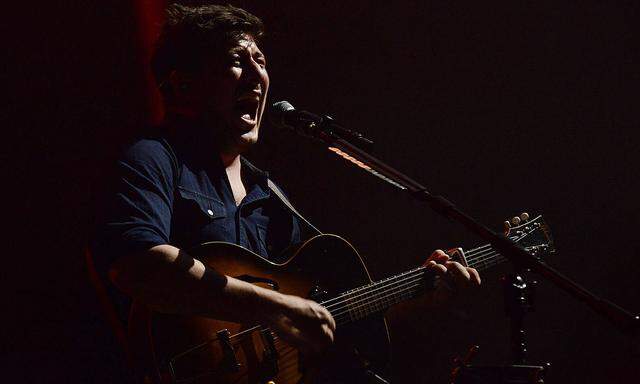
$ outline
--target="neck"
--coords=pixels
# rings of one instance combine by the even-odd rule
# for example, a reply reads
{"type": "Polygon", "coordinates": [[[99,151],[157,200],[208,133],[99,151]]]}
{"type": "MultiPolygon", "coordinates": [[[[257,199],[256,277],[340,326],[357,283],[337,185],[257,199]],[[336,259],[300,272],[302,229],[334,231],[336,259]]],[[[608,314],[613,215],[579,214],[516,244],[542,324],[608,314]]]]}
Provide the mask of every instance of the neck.
{"type": "Polygon", "coordinates": [[[224,153],[220,153],[220,157],[223,164],[228,173],[231,172],[235,173],[240,171],[241,167],[240,154],[229,154],[222,152],[224,153]]]}

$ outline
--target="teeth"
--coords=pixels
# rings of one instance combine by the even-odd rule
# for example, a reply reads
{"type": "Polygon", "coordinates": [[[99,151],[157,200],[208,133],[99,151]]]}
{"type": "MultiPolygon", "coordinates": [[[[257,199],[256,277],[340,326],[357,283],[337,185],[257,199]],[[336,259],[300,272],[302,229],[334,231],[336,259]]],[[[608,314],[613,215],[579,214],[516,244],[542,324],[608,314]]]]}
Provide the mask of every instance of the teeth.
{"type": "Polygon", "coordinates": [[[241,117],[242,120],[250,124],[255,124],[255,120],[252,118],[250,114],[243,114],[241,117]]]}

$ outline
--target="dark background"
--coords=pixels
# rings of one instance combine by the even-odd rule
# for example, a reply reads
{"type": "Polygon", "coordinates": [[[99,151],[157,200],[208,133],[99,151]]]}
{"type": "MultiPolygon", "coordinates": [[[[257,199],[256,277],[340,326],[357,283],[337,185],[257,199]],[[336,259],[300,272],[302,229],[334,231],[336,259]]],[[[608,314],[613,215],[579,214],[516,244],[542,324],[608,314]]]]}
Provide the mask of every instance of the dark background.
{"type": "MultiPolygon", "coordinates": [[[[355,2],[235,1],[263,18],[270,34],[265,46],[271,78],[271,101],[286,99],[299,108],[331,115],[376,141],[375,154],[441,194],[484,223],[498,229],[506,218],[524,211],[543,215],[553,230],[558,251],[548,263],[600,295],[638,314],[639,193],[638,108],[640,77],[637,33],[633,29],[639,14],[631,2],[584,1],[577,5],[553,1],[435,1],[355,2]]],[[[127,2],[69,1],[61,4],[31,5],[5,15],[2,31],[7,42],[8,68],[1,73],[9,97],[2,110],[9,151],[4,152],[6,226],[9,230],[2,279],[11,294],[5,302],[4,348],[16,382],[116,382],[121,358],[90,286],[81,253],[91,227],[97,198],[120,143],[140,129],[151,113],[143,62],[157,7],[152,1],[127,2]]],[[[362,253],[374,277],[383,277],[416,266],[435,248],[478,246],[479,241],[454,223],[441,218],[392,187],[351,166],[315,144],[264,126],[262,147],[250,156],[287,190],[297,207],[322,229],[349,238],[362,253]]],[[[452,358],[476,343],[482,347],[476,362],[498,364],[508,361],[508,330],[502,307],[499,277],[510,269],[506,264],[484,274],[482,288],[463,297],[454,309],[435,312],[418,307],[389,313],[395,355],[393,382],[446,383],[452,358]]],[[[538,289],[536,312],[526,319],[531,363],[552,362],[549,383],[604,383],[637,380],[640,370],[632,342],[590,310],[543,280],[538,289]]]]}

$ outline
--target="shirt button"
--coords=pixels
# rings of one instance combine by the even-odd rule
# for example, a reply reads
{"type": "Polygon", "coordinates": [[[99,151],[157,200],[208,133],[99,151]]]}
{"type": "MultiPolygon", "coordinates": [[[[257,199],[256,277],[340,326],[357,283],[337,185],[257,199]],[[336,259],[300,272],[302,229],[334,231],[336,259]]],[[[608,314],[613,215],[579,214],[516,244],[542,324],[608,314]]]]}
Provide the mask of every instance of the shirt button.
{"type": "Polygon", "coordinates": [[[210,208],[208,211],[207,209],[207,213],[211,216],[213,216],[213,212],[210,208]]]}

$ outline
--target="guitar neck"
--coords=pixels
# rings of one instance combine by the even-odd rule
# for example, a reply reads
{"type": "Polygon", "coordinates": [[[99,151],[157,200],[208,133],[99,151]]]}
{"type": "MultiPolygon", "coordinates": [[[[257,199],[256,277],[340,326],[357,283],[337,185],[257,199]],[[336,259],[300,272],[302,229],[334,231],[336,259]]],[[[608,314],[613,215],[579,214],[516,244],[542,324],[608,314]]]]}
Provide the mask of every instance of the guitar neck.
{"type": "Polygon", "coordinates": [[[332,299],[319,303],[330,311],[338,326],[359,320],[374,314],[383,312],[391,306],[418,296],[427,290],[433,288],[435,275],[424,267],[419,267],[391,277],[346,292],[332,299]]]}
{"type": "MultiPolygon", "coordinates": [[[[346,292],[334,298],[325,301],[320,304],[329,310],[338,325],[344,325],[367,317],[371,315],[383,312],[394,305],[419,296],[434,286],[434,275],[423,267],[419,267],[391,277],[346,292]]],[[[505,261],[503,257],[488,244],[465,252],[465,260],[468,266],[481,271],[505,261]]]]}
{"type": "Polygon", "coordinates": [[[474,268],[479,271],[482,271],[506,261],[508,260],[494,249],[490,244],[488,244],[465,251],[464,252],[464,258],[468,267],[474,268]]]}

